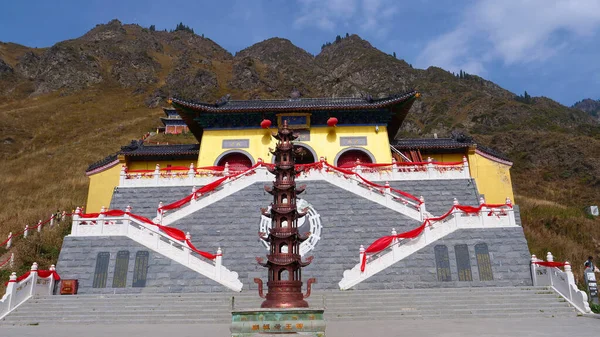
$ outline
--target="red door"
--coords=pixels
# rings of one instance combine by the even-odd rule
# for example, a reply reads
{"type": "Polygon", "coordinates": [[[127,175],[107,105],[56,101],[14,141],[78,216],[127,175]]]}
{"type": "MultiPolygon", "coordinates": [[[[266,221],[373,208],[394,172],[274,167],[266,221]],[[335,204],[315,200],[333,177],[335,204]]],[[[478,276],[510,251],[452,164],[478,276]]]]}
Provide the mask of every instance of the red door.
{"type": "Polygon", "coordinates": [[[360,150],[350,150],[345,152],[338,158],[337,163],[337,167],[351,167],[355,165],[358,159],[361,163],[372,163],[370,156],[366,153],[360,150]]]}
{"type": "Polygon", "coordinates": [[[252,167],[252,160],[245,155],[241,153],[230,153],[221,158],[222,159],[218,162],[218,166],[223,166],[228,163],[230,171],[244,171],[252,167]]]}

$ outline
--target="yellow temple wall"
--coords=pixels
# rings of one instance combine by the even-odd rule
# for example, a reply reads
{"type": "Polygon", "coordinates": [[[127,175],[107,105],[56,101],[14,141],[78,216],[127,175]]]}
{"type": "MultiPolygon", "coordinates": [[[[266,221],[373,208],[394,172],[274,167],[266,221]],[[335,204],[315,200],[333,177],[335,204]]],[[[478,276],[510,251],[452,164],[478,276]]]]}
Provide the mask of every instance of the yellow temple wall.
{"type": "MultiPolygon", "coordinates": [[[[111,201],[114,188],[119,185],[121,167],[121,163],[104,171],[89,176],[89,185],[87,201],[85,209],[86,212],[99,212],[102,206],[109,207],[111,201]]],[[[168,166],[166,165],[177,166],[183,166],[188,167],[195,160],[173,160],[169,161],[136,161],[127,163],[128,170],[154,170],[156,165],[158,163],[162,169],[168,166]]]]}
{"type": "Polygon", "coordinates": [[[476,153],[470,153],[468,157],[470,173],[475,180],[478,188],[479,193],[485,195],[486,203],[504,203],[507,196],[514,202],[514,197],[509,165],[497,162],[484,157],[476,153]]]}
{"type": "Polygon", "coordinates": [[[462,162],[464,154],[456,153],[453,153],[449,154],[431,154],[423,155],[423,160],[427,162],[427,157],[431,157],[434,161],[443,162],[462,162]]]}
{"type": "Polygon", "coordinates": [[[99,212],[102,206],[109,207],[114,188],[119,185],[119,180],[121,168],[120,164],[101,172],[89,176],[90,181],[85,211],[87,213],[99,212]]]}
{"type": "MultiPolygon", "coordinates": [[[[321,157],[325,157],[332,165],[336,157],[343,150],[349,148],[363,149],[370,153],[378,163],[390,163],[392,159],[386,127],[380,126],[377,133],[374,126],[338,126],[334,128],[328,127],[316,127],[310,128],[310,140],[304,141],[295,141],[299,144],[304,144],[311,148],[316,154],[316,160],[321,157]],[[341,137],[366,137],[367,145],[341,146],[341,137]]],[[[276,130],[272,127],[270,130],[260,129],[220,130],[205,130],[203,134],[200,149],[200,153],[197,165],[202,166],[216,165],[218,157],[227,152],[239,151],[251,156],[255,163],[260,157],[266,162],[272,162],[272,157],[268,151],[268,147],[275,148],[276,141],[269,135],[276,130]],[[248,140],[248,146],[243,148],[223,148],[223,140],[248,140]]]]}
{"type": "Polygon", "coordinates": [[[132,161],[127,163],[128,170],[154,170],[157,164],[159,164],[161,168],[165,168],[169,165],[174,166],[182,166],[189,167],[192,162],[195,166],[195,160],[191,159],[183,160],[159,161],[132,161]]]}

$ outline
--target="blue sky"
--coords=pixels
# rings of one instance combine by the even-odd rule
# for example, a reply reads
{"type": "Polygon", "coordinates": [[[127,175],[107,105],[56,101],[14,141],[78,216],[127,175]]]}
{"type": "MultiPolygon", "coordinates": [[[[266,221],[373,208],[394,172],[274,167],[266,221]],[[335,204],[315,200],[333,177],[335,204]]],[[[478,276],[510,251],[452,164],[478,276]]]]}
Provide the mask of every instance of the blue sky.
{"type": "Polygon", "coordinates": [[[419,68],[435,65],[456,72],[461,69],[488,79],[515,93],[526,91],[533,96],[547,96],[569,106],[582,98],[600,99],[600,0],[297,0],[226,0],[216,1],[148,0],[58,1],[38,0],[22,1],[0,0],[0,41],[17,43],[33,47],[48,47],[59,41],[79,37],[99,23],[105,23],[116,17],[124,23],[136,23],[143,26],[156,25],[157,29],[172,29],[179,21],[191,27],[199,34],[204,34],[232,53],[268,38],[276,36],[290,39],[296,45],[316,55],[322,44],[348,32],[358,34],[384,52],[393,53],[419,68]]]}

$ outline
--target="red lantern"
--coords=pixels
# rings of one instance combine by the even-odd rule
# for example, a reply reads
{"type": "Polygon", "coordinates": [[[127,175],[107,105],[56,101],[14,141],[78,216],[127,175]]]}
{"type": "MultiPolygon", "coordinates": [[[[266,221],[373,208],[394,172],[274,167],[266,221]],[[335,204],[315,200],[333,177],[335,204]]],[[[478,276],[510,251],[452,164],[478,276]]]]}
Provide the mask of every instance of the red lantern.
{"type": "Polygon", "coordinates": [[[265,129],[267,129],[271,126],[272,122],[270,120],[266,119],[264,119],[260,124],[261,127],[265,129]]]}
{"type": "Polygon", "coordinates": [[[338,122],[338,119],[334,117],[330,117],[327,121],[327,125],[330,127],[335,127],[338,122]]]}

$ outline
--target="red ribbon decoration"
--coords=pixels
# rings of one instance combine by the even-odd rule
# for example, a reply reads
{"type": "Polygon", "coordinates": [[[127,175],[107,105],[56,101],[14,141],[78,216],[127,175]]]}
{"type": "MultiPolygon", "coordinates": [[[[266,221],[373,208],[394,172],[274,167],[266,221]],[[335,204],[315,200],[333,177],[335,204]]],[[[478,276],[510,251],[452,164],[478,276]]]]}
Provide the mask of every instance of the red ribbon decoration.
{"type": "Polygon", "coordinates": [[[537,261],[535,262],[531,262],[538,265],[540,266],[547,267],[555,268],[553,267],[563,267],[567,264],[565,262],[541,261],[537,261]]]}
{"type": "MultiPolygon", "coordinates": [[[[38,277],[43,278],[47,278],[51,276],[54,276],[55,281],[60,281],[60,277],[58,273],[54,270],[38,270],[37,273],[38,273],[38,277]]],[[[27,278],[31,274],[31,270],[30,270],[25,273],[17,278],[15,282],[20,282],[27,278]]],[[[5,287],[7,285],[10,281],[5,283],[5,287]]]]}
{"type": "Polygon", "coordinates": [[[427,219],[418,227],[412,230],[395,235],[385,236],[373,242],[369,247],[365,249],[361,263],[361,272],[364,272],[366,265],[367,254],[376,254],[388,248],[394,239],[414,239],[421,235],[427,225],[431,224],[433,222],[442,220],[452,214],[455,209],[461,210],[463,212],[469,214],[479,213],[483,207],[489,208],[506,207],[512,208],[512,205],[508,204],[483,204],[478,207],[462,205],[455,205],[447,212],[441,216],[427,219]]]}

